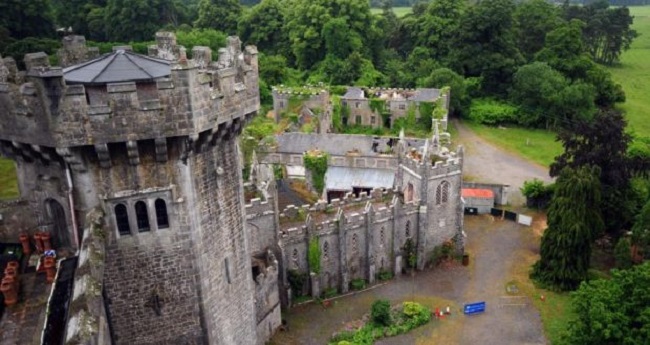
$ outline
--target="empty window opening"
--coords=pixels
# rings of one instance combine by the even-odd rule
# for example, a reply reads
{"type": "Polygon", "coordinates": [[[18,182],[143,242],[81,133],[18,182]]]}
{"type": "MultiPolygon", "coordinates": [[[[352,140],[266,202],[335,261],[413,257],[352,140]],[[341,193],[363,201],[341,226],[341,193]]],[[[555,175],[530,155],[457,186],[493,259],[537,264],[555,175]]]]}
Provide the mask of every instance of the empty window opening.
{"type": "Polygon", "coordinates": [[[411,236],[410,230],[411,224],[410,220],[406,222],[405,230],[405,234],[406,238],[410,238],[411,236]]]}
{"type": "Polygon", "coordinates": [[[167,214],[166,202],[162,199],[157,199],[155,202],[155,209],[156,213],[157,225],[158,229],[162,229],[167,228],[169,227],[168,212],[167,214]]]}
{"type": "Polygon", "coordinates": [[[228,258],[225,258],[224,261],[225,270],[226,280],[228,284],[231,284],[231,280],[229,268],[229,262],[228,258]]]}
{"type": "Polygon", "coordinates": [[[359,251],[358,239],[357,234],[353,234],[352,239],[352,253],[358,253],[359,251]]]}
{"type": "Polygon", "coordinates": [[[150,230],[150,226],[148,216],[147,206],[144,201],[138,201],[135,205],[135,210],[138,229],[139,232],[145,232],[150,230]]]}
{"type": "Polygon", "coordinates": [[[449,197],[450,183],[446,181],[442,181],[438,186],[436,190],[436,205],[439,205],[448,202],[449,197]]]}
{"type": "Polygon", "coordinates": [[[357,115],[355,118],[355,123],[356,125],[360,125],[362,124],[362,120],[361,116],[357,115]]]}
{"type": "Polygon", "coordinates": [[[324,260],[329,260],[329,248],[328,243],[326,240],[323,245],[323,256],[324,260]]]}
{"type": "Polygon", "coordinates": [[[115,214],[118,231],[120,235],[130,235],[131,233],[128,216],[127,209],[124,204],[119,204],[115,206],[115,214]]]}

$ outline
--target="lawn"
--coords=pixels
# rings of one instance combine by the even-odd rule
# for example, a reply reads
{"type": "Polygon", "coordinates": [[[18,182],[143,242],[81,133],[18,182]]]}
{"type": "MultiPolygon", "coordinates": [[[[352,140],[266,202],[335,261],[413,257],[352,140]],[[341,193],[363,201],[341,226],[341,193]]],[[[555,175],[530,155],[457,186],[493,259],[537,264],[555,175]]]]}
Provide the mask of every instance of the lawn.
{"type": "Polygon", "coordinates": [[[6,199],[13,198],[17,197],[19,193],[16,178],[16,174],[14,162],[6,159],[0,158],[0,199],[6,199]]]}
{"type": "MultiPolygon", "coordinates": [[[[411,13],[412,9],[411,7],[393,7],[393,11],[394,11],[397,17],[402,17],[410,13],[411,13]]],[[[374,14],[378,14],[382,12],[382,9],[378,8],[371,8],[371,12],[374,14]]]]}
{"type": "Polygon", "coordinates": [[[487,126],[469,122],[463,122],[475,133],[493,144],[506,150],[517,154],[531,161],[541,165],[547,167],[553,162],[555,157],[563,152],[561,144],[555,140],[555,133],[549,131],[534,129],[527,129],[514,127],[502,128],[487,126]]]}
{"type": "Polygon", "coordinates": [[[630,7],[631,14],[635,17],[633,27],[640,35],[633,42],[630,49],[622,54],[620,65],[608,68],[611,73],[615,81],[621,84],[626,94],[626,102],[619,107],[626,112],[628,123],[628,129],[639,135],[650,136],[650,122],[647,113],[650,108],[650,99],[647,94],[650,93],[650,6],[642,6],[638,7],[630,7]]]}

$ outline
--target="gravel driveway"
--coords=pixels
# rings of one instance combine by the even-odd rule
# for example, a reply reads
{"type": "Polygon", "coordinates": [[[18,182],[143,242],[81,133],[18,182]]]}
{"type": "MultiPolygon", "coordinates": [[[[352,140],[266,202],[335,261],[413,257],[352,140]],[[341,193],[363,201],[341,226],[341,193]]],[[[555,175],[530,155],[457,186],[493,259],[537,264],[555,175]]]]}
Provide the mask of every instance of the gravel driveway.
{"type": "MultiPolygon", "coordinates": [[[[283,314],[289,325],[289,331],[277,333],[270,344],[326,344],[329,337],[347,323],[360,318],[364,313],[368,312],[373,301],[379,298],[388,299],[395,303],[407,300],[415,300],[433,308],[451,305],[453,314],[443,320],[436,320],[405,335],[380,340],[377,344],[467,344],[508,345],[545,344],[546,340],[543,334],[540,316],[529,300],[516,292],[508,294],[505,288],[512,279],[513,267],[522,260],[522,255],[528,255],[538,249],[532,230],[508,221],[496,220],[489,215],[465,217],[466,250],[472,260],[467,268],[454,264],[419,272],[415,276],[403,275],[371,290],[335,300],[328,309],[314,303],[298,307],[283,314]],[[461,314],[462,304],[477,301],[487,301],[487,313],[468,317],[461,314]]],[[[503,151],[487,143],[461,124],[455,123],[460,135],[456,141],[464,145],[466,149],[465,172],[477,182],[489,182],[511,184],[511,204],[523,201],[518,190],[524,181],[535,177],[550,182],[546,169],[503,151]]]]}

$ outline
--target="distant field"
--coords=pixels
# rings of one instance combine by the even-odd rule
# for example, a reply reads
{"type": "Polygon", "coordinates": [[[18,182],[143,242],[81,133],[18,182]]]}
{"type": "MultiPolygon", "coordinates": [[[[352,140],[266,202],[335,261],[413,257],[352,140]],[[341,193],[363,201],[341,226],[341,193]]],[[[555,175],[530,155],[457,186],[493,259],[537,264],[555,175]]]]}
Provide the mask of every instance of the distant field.
{"type": "MultiPolygon", "coordinates": [[[[402,17],[406,15],[407,14],[411,13],[411,7],[393,7],[393,10],[397,16],[398,17],[402,17]]],[[[383,11],[379,8],[372,8],[371,11],[374,14],[380,13],[383,11]]]]}
{"type": "Polygon", "coordinates": [[[464,122],[468,127],[472,129],[475,133],[493,144],[506,150],[517,154],[531,161],[541,165],[547,167],[553,162],[555,157],[563,152],[561,144],[555,140],[556,136],[553,132],[542,130],[538,130],[510,127],[504,129],[468,122],[464,122]]]}
{"type": "Polygon", "coordinates": [[[16,178],[15,166],[13,161],[1,158],[0,159],[0,199],[6,199],[13,198],[17,197],[19,193],[18,190],[16,178]]]}
{"type": "Polygon", "coordinates": [[[622,85],[626,95],[626,101],[621,107],[626,113],[628,121],[628,129],[640,135],[646,136],[650,136],[650,97],[647,95],[650,94],[650,6],[643,6],[641,7],[630,7],[631,14],[634,16],[634,21],[633,28],[641,35],[632,42],[631,49],[622,54],[620,66],[612,67],[607,69],[612,73],[614,79],[622,85]]]}

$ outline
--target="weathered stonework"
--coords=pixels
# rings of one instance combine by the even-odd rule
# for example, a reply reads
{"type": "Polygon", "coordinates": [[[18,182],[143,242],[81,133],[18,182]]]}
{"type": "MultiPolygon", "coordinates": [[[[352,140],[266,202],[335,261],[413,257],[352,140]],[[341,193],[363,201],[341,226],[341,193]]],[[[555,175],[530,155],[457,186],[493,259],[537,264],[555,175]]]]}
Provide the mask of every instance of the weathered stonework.
{"type": "MultiPolygon", "coordinates": [[[[231,37],[214,62],[209,47],[194,47],[195,60],[186,59],[185,48],[177,45],[172,33],[157,33],[157,44],[148,49],[164,69],[166,59],[169,72],[160,78],[130,80],[130,74],[108,83],[71,81],[65,76],[84,67],[76,64],[93,57],[94,51],[85,47],[85,40],[78,36],[66,38],[59,56],[66,69],[49,66],[47,55],[40,53],[26,55],[26,72],[18,72],[12,59],[4,59],[0,66],[0,147],[2,154],[16,160],[22,201],[34,214],[36,226],[52,233],[56,249],[81,250],[83,256],[98,239],[88,237],[88,231],[97,225],[84,219],[86,213],[97,208],[104,212],[101,274],[88,274],[88,260],[81,260],[75,289],[86,291],[100,285],[105,297],[102,308],[88,298],[74,303],[93,307],[77,308],[70,319],[70,342],[132,344],[263,344],[280,324],[277,286],[278,264],[268,266],[263,278],[252,276],[252,255],[245,221],[240,156],[237,141],[243,124],[259,110],[257,49],[253,46],[242,50],[239,38],[231,37]],[[112,339],[108,337],[100,320],[110,320],[112,339]],[[256,296],[262,296],[269,302],[257,307],[256,296]],[[89,323],[98,327],[81,327],[89,323]]],[[[110,59],[121,59],[129,47],[118,47],[110,59]]]]}

